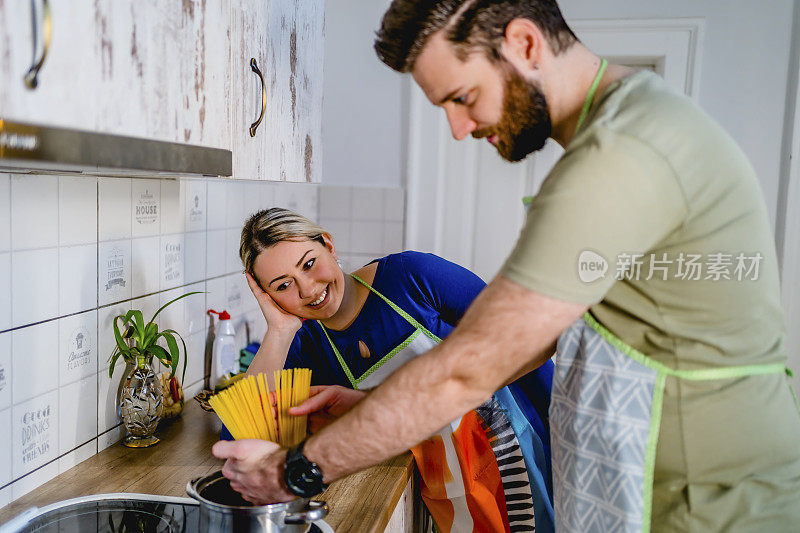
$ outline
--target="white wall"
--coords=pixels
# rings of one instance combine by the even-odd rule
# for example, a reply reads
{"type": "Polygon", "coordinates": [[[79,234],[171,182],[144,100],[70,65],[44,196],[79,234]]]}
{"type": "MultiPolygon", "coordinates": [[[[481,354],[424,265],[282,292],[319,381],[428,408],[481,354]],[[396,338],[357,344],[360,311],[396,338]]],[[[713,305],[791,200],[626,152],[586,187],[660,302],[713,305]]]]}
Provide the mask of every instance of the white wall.
{"type": "Polygon", "coordinates": [[[328,184],[397,187],[403,183],[406,110],[403,105],[403,77],[381,63],[373,50],[374,33],[379,26],[382,15],[389,4],[388,0],[329,0],[326,4],[323,115],[322,129],[323,149],[323,169],[322,182],[328,184]]]}

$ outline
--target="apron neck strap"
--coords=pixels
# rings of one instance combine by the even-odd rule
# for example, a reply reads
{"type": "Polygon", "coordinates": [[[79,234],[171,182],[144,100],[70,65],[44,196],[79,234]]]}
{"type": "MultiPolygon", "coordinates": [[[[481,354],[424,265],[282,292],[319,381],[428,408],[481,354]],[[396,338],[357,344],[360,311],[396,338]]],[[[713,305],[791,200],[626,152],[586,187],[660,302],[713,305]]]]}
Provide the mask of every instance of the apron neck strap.
{"type": "Polygon", "coordinates": [[[350,274],[350,276],[360,283],[368,288],[368,289],[379,297],[391,307],[395,311],[413,326],[417,329],[419,329],[429,334],[426,329],[415,319],[406,312],[367,283],[354,274],[350,274]]]}
{"type": "Polygon", "coordinates": [[[608,64],[606,59],[602,59],[601,64],[592,84],[587,94],[576,125],[575,133],[576,135],[585,120],[593,100],[601,79],[606,69],[608,64]]]}

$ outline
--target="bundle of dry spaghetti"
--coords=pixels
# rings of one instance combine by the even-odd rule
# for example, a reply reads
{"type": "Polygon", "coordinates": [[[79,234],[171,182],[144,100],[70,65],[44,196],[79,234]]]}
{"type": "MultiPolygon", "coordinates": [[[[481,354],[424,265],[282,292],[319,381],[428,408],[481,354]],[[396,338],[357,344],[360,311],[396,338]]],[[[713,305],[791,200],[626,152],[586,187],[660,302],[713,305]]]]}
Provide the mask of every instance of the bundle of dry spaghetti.
{"type": "Polygon", "coordinates": [[[270,391],[264,374],[245,377],[230,387],[211,397],[209,403],[235,439],[259,439],[271,441],[286,447],[294,446],[305,438],[307,417],[289,415],[288,410],[303,403],[310,395],[311,369],[292,369],[274,372],[275,392],[270,391]]]}

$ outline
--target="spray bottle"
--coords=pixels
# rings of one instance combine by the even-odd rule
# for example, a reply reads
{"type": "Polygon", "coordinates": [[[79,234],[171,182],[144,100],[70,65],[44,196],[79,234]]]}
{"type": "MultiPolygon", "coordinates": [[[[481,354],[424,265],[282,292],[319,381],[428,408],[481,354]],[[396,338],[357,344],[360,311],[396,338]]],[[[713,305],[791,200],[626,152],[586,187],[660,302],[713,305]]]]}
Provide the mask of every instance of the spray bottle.
{"type": "Polygon", "coordinates": [[[235,331],[230,319],[230,315],[225,311],[219,312],[209,309],[206,313],[218,315],[219,319],[216,329],[212,350],[211,367],[211,376],[210,385],[215,388],[222,378],[229,374],[235,374],[239,372],[239,363],[235,346],[235,331]]]}

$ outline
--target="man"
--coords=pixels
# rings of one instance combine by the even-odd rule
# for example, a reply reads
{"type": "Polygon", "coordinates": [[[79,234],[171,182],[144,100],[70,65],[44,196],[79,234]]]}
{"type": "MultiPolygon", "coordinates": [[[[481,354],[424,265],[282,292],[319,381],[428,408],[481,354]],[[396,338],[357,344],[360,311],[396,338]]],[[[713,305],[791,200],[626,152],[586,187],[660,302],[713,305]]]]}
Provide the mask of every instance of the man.
{"type": "Polygon", "coordinates": [[[540,365],[558,349],[550,412],[556,528],[567,531],[650,530],[794,530],[800,518],[800,418],[785,372],[785,325],[779,302],[777,262],[763,198],[751,165],[730,137],[688,99],[670,90],[656,75],[607,64],[582,45],[567,26],[554,0],[394,0],[384,19],[375,47],[381,59],[395,70],[410,73],[432,102],[445,110],[455,138],[486,138],[506,160],[516,161],[541,148],[549,136],[567,149],[533,200],[520,239],[497,278],[479,295],[457,328],[441,345],[408,363],[337,420],[292,452],[285,471],[286,451],[255,440],[215,445],[214,454],[228,459],[224,471],[236,489],[255,502],[291,499],[283,474],[293,485],[297,469],[328,482],[404,451],[481,402],[506,383],[540,365]]]}

